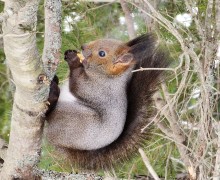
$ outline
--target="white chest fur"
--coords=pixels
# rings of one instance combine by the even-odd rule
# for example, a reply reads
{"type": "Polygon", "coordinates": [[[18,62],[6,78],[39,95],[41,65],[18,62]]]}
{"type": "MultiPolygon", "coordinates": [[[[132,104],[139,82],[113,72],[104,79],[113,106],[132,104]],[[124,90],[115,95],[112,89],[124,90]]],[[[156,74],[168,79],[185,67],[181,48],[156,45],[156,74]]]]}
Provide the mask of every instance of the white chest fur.
{"type": "Polygon", "coordinates": [[[77,101],[77,98],[73,96],[74,95],[70,92],[69,87],[69,81],[67,81],[62,85],[59,98],[58,103],[59,101],[66,102],[72,102],[77,101]]]}

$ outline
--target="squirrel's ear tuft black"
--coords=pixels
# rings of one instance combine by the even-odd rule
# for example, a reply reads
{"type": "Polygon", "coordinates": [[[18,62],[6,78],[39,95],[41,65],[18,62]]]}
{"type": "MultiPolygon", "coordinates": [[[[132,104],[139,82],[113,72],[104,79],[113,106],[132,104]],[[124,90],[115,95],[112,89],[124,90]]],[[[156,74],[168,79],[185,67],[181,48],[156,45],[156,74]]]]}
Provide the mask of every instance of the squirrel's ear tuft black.
{"type": "Polygon", "coordinates": [[[126,43],[127,46],[131,48],[130,49],[129,52],[133,54],[135,58],[135,60],[140,60],[144,57],[146,58],[153,55],[151,54],[153,54],[156,47],[156,36],[153,34],[143,34],[132,40],[126,43]]]}
{"type": "Polygon", "coordinates": [[[154,43],[156,39],[156,35],[155,35],[151,33],[146,33],[148,34],[144,34],[139,36],[134,39],[133,39],[126,43],[126,45],[130,47],[134,46],[138,44],[142,44],[147,42],[147,44],[152,43],[154,43]]]}

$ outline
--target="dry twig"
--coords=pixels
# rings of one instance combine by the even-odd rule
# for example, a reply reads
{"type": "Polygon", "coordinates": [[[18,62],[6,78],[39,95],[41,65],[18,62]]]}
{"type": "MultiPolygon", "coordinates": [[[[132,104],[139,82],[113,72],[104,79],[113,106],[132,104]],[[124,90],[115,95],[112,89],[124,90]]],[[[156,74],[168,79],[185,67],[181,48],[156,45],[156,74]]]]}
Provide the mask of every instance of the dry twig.
{"type": "Polygon", "coordinates": [[[155,180],[160,180],[159,176],[157,174],[151,165],[146,155],[142,149],[140,148],[139,147],[139,152],[141,155],[143,161],[148,170],[155,180]]]}

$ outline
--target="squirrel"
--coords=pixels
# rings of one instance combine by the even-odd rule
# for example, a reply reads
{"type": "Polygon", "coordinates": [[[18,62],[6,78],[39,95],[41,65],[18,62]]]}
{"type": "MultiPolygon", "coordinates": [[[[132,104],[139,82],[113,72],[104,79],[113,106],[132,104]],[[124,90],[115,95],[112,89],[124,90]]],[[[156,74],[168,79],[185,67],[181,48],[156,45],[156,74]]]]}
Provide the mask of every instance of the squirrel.
{"type": "Polygon", "coordinates": [[[68,159],[80,168],[90,170],[108,169],[119,163],[131,158],[138,148],[146,143],[146,139],[150,139],[150,128],[141,133],[142,128],[149,124],[149,119],[152,115],[152,101],[151,97],[162,80],[162,70],[151,70],[132,72],[134,70],[142,68],[166,68],[169,64],[167,53],[158,48],[158,44],[154,35],[150,34],[144,34],[126,43],[117,40],[107,39],[96,40],[82,46],[82,52],[84,59],[81,63],[76,50],[67,50],[64,55],[69,66],[70,74],[67,82],[59,90],[57,77],[51,84],[51,88],[49,98],[50,105],[47,114],[47,123],[46,134],[48,141],[64,153],[68,159]]]}

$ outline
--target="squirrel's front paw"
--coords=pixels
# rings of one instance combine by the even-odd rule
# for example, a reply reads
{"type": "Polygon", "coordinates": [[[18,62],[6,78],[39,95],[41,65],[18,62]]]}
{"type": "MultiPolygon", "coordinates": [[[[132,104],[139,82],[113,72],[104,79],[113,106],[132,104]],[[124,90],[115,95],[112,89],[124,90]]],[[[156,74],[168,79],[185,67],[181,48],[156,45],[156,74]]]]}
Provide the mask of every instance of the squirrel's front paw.
{"type": "Polygon", "coordinates": [[[70,61],[77,60],[78,59],[79,61],[79,57],[77,55],[77,51],[75,50],[68,50],[67,51],[66,50],[64,54],[64,58],[66,61],[70,61]]]}
{"type": "Polygon", "coordinates": [[[66,52],[65,50],[64,56],[64,60],[67,61],[70,68],[76,68],[82,65],[80,61],[80,57],[77,55],[77,51],[75,50],[67,50],[66,52]]]}

